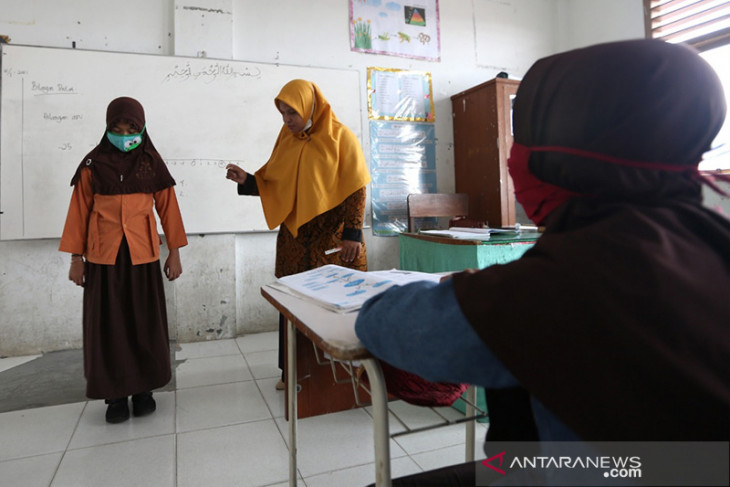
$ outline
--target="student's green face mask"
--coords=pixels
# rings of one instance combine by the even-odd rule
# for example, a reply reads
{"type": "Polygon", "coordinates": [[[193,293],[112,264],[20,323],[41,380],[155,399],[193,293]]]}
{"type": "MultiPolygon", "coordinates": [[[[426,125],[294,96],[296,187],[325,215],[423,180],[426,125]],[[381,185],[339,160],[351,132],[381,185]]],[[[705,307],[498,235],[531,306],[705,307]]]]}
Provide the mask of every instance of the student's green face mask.
{"type": "Polygon", "coordinates": [[[142,141],[142,136],[146,128],[143,128],[141,132],[137,134],[123,135],[115,133],[111,131],[107,131],[107,139],[118,149],[123,152],[131,151],[140,145],[142,141]]]}

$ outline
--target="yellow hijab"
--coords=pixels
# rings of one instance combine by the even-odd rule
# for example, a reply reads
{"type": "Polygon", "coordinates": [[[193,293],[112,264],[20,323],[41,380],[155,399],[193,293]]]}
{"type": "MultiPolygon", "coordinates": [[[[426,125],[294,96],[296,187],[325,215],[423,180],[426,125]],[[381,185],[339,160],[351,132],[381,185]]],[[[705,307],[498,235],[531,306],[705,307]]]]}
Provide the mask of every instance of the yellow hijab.
{"type": "Polygon", "coordinates": [[[275,105],[282,101],[296,110],[303,120],[311,120],[311,127],[303,132],[294,135],[284,124],[281,129],[269,160],[255,174],[266,220],[271,230],[283,222],[296,238],[299,227],[315,217],[337,206],[353,193],[371,181],[359,141],[347,127],[338,121],[329,104],[315,84],[304,80],[293,80],[286,84],[275,99],[275,105]]]}

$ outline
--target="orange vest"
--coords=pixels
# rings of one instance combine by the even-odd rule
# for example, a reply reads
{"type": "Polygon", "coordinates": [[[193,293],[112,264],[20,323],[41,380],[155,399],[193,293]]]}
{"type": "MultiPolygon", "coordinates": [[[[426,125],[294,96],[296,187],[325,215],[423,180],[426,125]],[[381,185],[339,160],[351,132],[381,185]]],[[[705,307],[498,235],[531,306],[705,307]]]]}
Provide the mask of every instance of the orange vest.
{"type": "Polygon", "coordinates": [[[114,265],[122,237],[126,236],[133,265],[153,262],[159,260],[161,240],[158,233],[153,207],[157,210],[169,249],[187,246],[187,239],[173,186],[152,194],[143,193],[108,195],[94,194],[91,185],[91,169],[84,169],[78,182],[74,188],[59,248],[60,251],[84,255],[89,262],[99,264],[114,265]]]}

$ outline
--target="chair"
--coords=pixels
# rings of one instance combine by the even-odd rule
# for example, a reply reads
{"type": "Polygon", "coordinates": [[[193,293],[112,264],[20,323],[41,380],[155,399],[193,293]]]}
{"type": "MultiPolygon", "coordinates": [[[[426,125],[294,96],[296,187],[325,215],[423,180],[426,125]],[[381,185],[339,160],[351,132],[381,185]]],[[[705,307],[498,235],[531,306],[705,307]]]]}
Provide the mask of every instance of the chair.
{"type": "Polygon", "coordinates": [[[412,233],[415,229],[415,219],[426,217],[465,217],[468,213],[468,194],[464,193],[414,193],[408,195],[407,200],[408,224],[408,231],[412,233]]]}

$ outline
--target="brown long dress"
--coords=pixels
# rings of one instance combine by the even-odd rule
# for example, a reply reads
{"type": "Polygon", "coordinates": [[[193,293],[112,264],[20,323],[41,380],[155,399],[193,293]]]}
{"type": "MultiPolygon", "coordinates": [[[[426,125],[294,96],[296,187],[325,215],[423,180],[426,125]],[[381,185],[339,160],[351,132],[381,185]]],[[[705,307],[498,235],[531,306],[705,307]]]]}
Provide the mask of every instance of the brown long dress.
{"type": "Polygon", "coordinates": [[[165,297],[159,261],[146,264],[132,265],[128,246],[125,238],[120,246],[115,266],[87,263],[83,311],[84,372],[87,383],[86,397],[97,399],[117,398],[162,387],[171,380],[171,372],[168,330],[165,297]]]}

